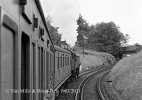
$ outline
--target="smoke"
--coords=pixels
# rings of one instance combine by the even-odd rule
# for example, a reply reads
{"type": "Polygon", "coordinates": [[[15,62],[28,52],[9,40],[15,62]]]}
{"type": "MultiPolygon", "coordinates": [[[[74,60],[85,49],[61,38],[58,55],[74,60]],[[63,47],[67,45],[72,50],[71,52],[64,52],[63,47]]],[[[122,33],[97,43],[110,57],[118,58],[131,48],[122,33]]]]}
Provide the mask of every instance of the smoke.
{"type": "Polygon", "coordinates": [[[77,0],[41,0],[41,2],[45,16],[49,16],[48,15],[52,18],[52,25],[55,26],[59,27],[59,31],[62,35],[62,39],[68,41],[66,42],[73,46],[76,41],[77,32],[76,31],[77,27],[76,20],[78,19],[79,13],[79,1],[77,0]]]}

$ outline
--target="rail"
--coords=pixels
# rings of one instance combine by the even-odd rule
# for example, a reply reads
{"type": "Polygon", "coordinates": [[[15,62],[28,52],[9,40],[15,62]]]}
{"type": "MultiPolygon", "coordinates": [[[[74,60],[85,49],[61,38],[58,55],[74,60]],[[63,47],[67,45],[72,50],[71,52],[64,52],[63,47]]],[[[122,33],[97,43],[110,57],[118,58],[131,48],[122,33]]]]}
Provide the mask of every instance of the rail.
{"type": "Polygon", "coordinates": [[[102,75],[99,79],[97,85],[97,89],[100,96],[102,100],[106,100],[102,92],[101,87],[101,83],[102,79],[111,71],[106,72],[103,76],[102,75]]]}
{"type": "Polygon", "coordinates": [[[109,68],[101,70],[96,71],[83,80],[79,85],[77,89],[80,90],[79,93],[76,93],[75,98],[75,100],[83,100],[83,94],[84,90],[83,90],[85,86],[86,82],[99,73],[103,71],[109,70],[107,69],[109,68]]]}

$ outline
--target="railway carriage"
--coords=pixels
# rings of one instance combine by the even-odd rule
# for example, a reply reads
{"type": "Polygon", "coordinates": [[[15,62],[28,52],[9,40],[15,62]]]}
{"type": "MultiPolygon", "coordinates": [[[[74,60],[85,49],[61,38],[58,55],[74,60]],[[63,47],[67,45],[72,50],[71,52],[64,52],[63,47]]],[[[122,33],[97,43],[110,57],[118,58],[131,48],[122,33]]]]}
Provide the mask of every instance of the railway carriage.
{"type": "MultiPolygon", "coordinates": [[[[54,89],[55,91],[59,90],[60,92],[60,89],[64,88],[65,85],[70,81],[78,77],[79,72],[80,60],[79,61],[80,57],[78,55],[77,56],[73,50],[66,49],[68,48],[64,49],[63,48],[56,46],[54,46],[55,50],[55,76],[54,85],[54,89]]],[[[58,96],[58,91],[57,94],[58,96]]]]}
{"type": "Polygon", "coordinates": [[[54,73],[54,46],[47,28],[46,22],[44,16],[39,0],[0,0],[0,92],[0,99],[3,100],[45,100],[50,97],[49,95],[44,92],[42,92],[42,90],[53,89],[54,73]]]}
{"type": "Polygon", "coordinates": [[[47,27],[45,18],[39,0],[0,0],[0,100],[54,100],[55,98],[54,91],[47,92],[45,91],[52,90],[56,90],[60,88],[69,80],[71,76],[74,77],[77,71],[75,67],[78,60],[75,61],[76,57],[74,52],[72,51],[60,48],[61,47],[54,46],[49,32],[47,27]]]}
{"type": "Polygon", "coordinates": [[[71,54],[70,52],[57,46],[53,46],[55,47],[55,75],[54,86],[54,90],[57,90],[64,85],[66,81],[70,78],[71,74],[70,60],[71,54]]]}

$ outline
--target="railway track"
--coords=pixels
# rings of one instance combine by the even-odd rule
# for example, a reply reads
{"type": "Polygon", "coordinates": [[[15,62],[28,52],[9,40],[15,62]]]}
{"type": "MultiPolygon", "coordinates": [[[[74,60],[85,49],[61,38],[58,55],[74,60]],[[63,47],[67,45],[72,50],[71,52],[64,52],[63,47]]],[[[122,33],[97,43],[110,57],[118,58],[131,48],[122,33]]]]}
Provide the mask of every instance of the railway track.
{"type": "Polygon", "coordinates": [[[100,70],[92,74],[86,78],[79,84],[78,89],[79,91],[80,89],[79,93],[76,93],[75,98],[74,100],[93,100],[91,99],[98,100],[106,100],[104,99],[102,94],[99,94],[102,92],[98,91],[98,87],[97,87],[103,76],[104,77],[106,73],[107,71],[108,73],[108,69],[104,69],[106,70],[100,70]]]}
{"type": "Polygon", "coordinates": [[[99,79],[97,85],[97,89],[100,96],[102,100],[106,100],[109,98],[106,99],[106,98],[103,93],[101,87],[101,83],[102,79],[111,71],[106,72],[103,76],[102,75],[99,79]]]}
{"type": "MultiPolygon", "coordinates": [[[[78,76],[80,77],[75,80],[71,82],[73,83],[69,83],[65,88],[64,90],[63,88],[63,92],[62,90],[60,94],[56,99],[57,100],[81,100],[79,96],[77,95],[80,95],[81,91],[81,89],[79,89],[79,87],[82,88],[82,85],[80,84],[84,84],[84,82],[89,78],[87,77],[92,77],[90,76],[94,77],[92,75],[96,76],[95,75],[96,73],[96,75],[104,71],[111,69],[111,67],[109,68],[103,67],[102,69],[98,69],[90,71],[83,73],[82,73],[78,76]],[[75,92],[72,92],[72,90],[75,90],[75,92]]],[[[100,99],[95,99],[98,100],[100,99]]]]}

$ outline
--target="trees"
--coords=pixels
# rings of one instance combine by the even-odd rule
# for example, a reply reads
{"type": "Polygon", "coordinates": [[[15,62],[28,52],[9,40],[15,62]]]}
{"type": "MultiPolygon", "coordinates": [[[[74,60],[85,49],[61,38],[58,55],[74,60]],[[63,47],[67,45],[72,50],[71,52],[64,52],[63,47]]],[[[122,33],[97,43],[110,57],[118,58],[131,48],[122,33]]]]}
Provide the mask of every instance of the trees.
{"type": "Polygon", "coordinates": [[[98,51],[107,52],[112,54],[116,54],[119,50],[120,46],[124,43],[124,40],[126,43],[126,38],[124,34],[119,31],[119,27],[114,24],[114,22],[105,23],[103,22],[101,23],[96,25],[95,29],[92,32],[89,36],[88,40],[89,46],[92,48],[90,49],[94,49],[98,51]]]}
{"type": "Polygon", "coordinates": [[[60,27],[55,27],[51,25],[51,21],[52,22],[50,17],[48,16],[46,19],[48,28],[49,30],[50,35],[51,33],[51,37],[52,39],[54,44],[60,46],[61,44],[61,34],[58,33],[58,28],[60,27]]]}
{"type": "Polygon", "coordinates": [[[127,34],[125,35],[119,31],[119,27],[114,24],[116,23],[112,22],[106,23],[102,22],[102,23],[97,24],[90,35],[89,35],[88,39],[89,47],[91,47],[91,49],[95,49],[95,50],[103,52],[107,52],[114,55],[118,53],[119,52],[119,48],[126,43],[127,43],[128,39],[129,36],[127,34]]]}
{"type": "Polygon", "coordinates": [[[77,43],[79,46],[80,47],[86,46],[85,40],[87,39],[89,35],[90,27],[88,24],[84,18],[83,20],[83,16],[82,18],[81,14],[79,14],[79,18],[77,19],[77,23],[78,27],[77,30],[78,34],[77,39],[77,43]]]}
{"type": "Polygon", "coordinates": [[[124,34],[119,30],[119,26],[115,25],[115,23],[113,22],[104,23],[106,22],[96,23],[98,24],[94,25],[89,26],[89,25],[86,21],[86,19],[85,21],[81,15],[80,15],[77,21],[78,28],[77,29],[78,34],[77,39],[77,43],[78,43],[80,47],[82,47],[84,43],[84,47],[88,49],[92,49],[97,51],[110,53],[110,54],[114,55],[118,53],[119,52],[119,48],[124,45],[128,42],[129,36],[128,34],[124,34]],[[86,40],[88,42],[81,42],[85,40],[86,40]],[[85,39],[84,38],[84,37],[88,37],[85,39]]]}

